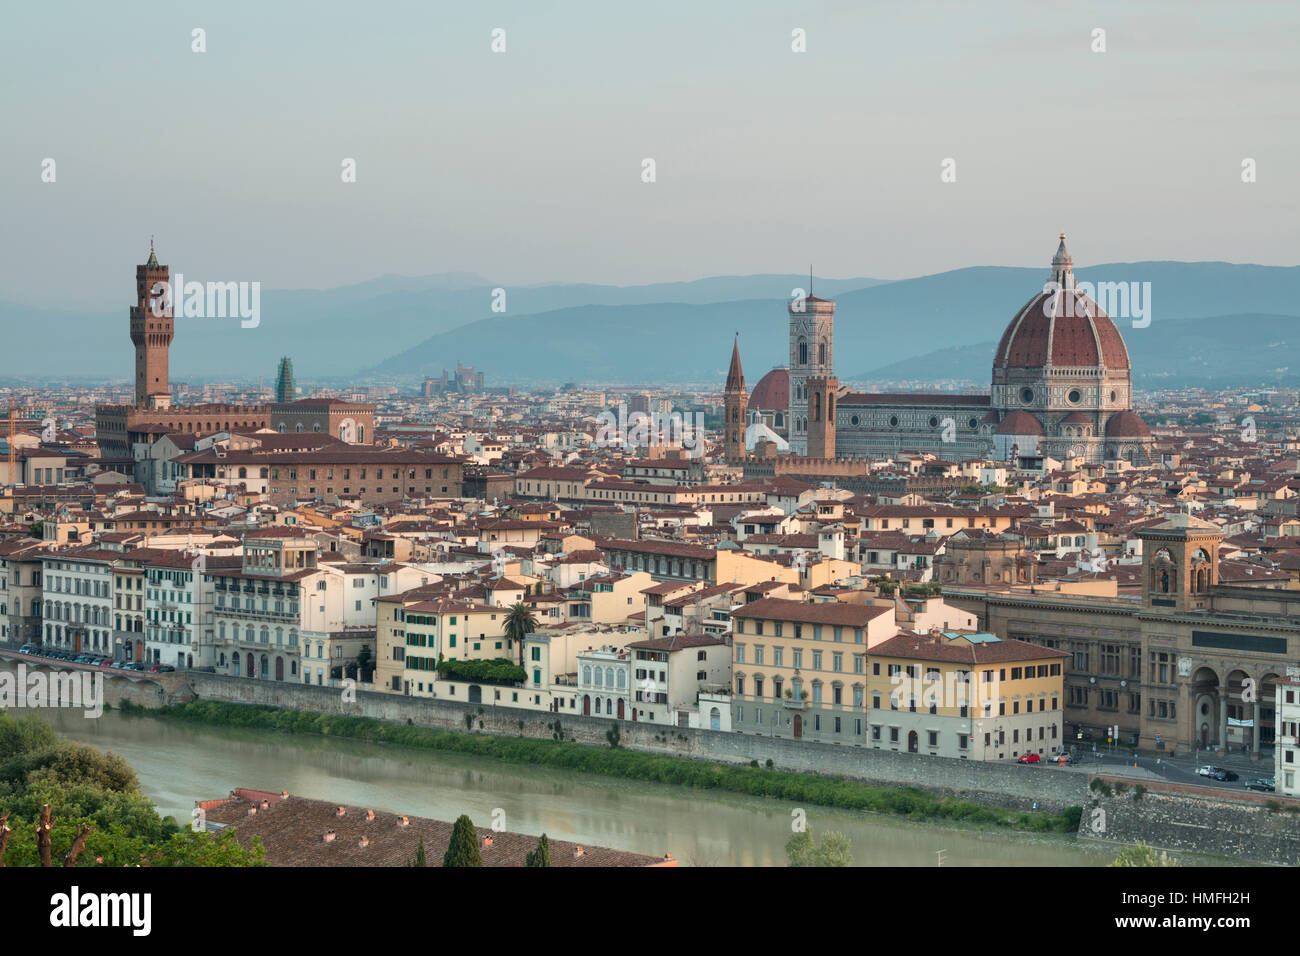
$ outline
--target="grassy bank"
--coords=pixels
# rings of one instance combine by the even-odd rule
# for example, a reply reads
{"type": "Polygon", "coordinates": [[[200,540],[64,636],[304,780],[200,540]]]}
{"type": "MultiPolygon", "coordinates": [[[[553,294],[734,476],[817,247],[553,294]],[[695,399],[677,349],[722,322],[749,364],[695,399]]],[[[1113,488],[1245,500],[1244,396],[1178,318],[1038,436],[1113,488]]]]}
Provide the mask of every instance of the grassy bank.
{"type": "Polygon", "coordinates": [[[435,751],[483,756],[508,761],[618,777],[759,796],[830,807],[893,814],[921,820],[942,820],[1036,832],[1076,832],[1082,808],[1072,807],[1060,814],[1026,813],[942,797],[911,788],[878,787],[842,778],[771,770],[753,766],[731,765],[553,740],[499,736],[397,724],[366,717],[352,717],[255,705],[212,701],[198,701],[154,710],[124,703],[123,713],[147,715],[171,721],[348,738],[435,751]]]}

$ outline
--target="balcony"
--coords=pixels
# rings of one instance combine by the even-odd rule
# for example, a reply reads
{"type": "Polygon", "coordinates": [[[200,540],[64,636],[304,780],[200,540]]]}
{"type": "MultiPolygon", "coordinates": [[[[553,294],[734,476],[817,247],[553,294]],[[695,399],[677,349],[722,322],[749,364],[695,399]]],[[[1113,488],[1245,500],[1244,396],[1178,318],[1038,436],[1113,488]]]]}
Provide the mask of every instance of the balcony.
{"type": "Polygon", "coordinates": [[[792,694],[787,694],[782,701],[782,706],[786,709],[799,711],[806,710],[809,705],[809,696],[805,691],[801,696],[796,697],[792,694]]]}

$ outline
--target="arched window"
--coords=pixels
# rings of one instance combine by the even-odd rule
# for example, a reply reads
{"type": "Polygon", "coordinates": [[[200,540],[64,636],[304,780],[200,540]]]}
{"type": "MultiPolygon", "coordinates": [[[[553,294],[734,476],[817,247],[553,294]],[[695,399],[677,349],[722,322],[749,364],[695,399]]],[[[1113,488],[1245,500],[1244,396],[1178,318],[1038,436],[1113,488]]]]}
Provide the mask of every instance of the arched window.
{"type": "Polygon", "coordinates": [[[813,421],[821,421],[821,393],[818,392],[813,394],[813,421]]]}
{"type": "Polygon", "coordinates": [[[826,344],[824,340],[819,342],[818,349],[818,365],[826,365],[826,344]]]}
{"type": "Polygon", "coordinates": [[[806,340],[800,336],[797,347],[798,361],[798,365],[808,365],[808,346],[806,340]]]}

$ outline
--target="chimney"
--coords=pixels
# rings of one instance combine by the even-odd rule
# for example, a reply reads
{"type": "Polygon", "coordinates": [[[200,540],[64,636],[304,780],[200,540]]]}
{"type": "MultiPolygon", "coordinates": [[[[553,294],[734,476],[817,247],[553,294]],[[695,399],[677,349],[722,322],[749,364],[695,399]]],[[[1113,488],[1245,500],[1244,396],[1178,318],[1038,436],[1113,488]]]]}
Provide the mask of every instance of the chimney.
{"type": "Polygon", "coordinates": [[[339,806],[336,810],[336,816],[341,817],[345,815],[346,811],[345,807],[339,806]]]}
{"type": "Polygon", "coordinates": [[[335,831],[327,831],[323,837],[324,842],[329,843],[334,841],[336,836],[335,831]]]}
{"type": "Polygon", "coordinates": [[[289,796],[289,792],[286,790],[281,790],[281,799],[287,799],[289,796]]]}
{"type": "Polygon", "coordinates": [[[261,803],[260,806],[261,809],[269,809],[269,801],[264,799],[261,803]]]}
{"type": "Polygon", "coordinates": [[[482,848],[490,848],[493,844],[493,839],[490,837],[484,837],[482,840],[482,848]]]}
{"type": "Polygon", "coordinates": [[[403,815],[399,817],[398,825],[404,827],[409,825],[409,818],[403,815]]]}
{"type": "Polygon", "coordinates": [[[370,841],[368,837],[363,836],[359,842],[359,846],[363,848],[367,847],[370,841]]]}
{"type": "Polygon", "coordinates": [[[369,821],[373,821],[375,817],[374,811],[371,809],[366,809],[366,819],[369,821]]]}
{"type": "Polygon", "coordinates": [[[252,806],[248,808],[247,815],[251,816],[257,813],[257,806],[252,806]]]}
{"type": "Polygon", "coordinates": [[[574,855],[575,858],[581,858],[584,854],[584,849],[580,844],[575,848],[574,855]]]}

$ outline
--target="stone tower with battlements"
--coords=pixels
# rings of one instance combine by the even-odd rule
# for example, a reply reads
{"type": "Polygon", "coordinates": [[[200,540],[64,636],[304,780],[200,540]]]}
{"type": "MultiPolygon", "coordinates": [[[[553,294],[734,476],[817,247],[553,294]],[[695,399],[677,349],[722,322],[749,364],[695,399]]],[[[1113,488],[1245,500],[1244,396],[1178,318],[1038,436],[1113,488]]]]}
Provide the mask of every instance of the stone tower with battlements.
{"type": "Polygon", "coordinates": [[[130,309],[130,336],[135,349],[135,406],[143,408],[168,408],[171,402],[168,367],[169,349],[174,333],[174,326],[168,265],[159,265],[151,239],[150,255],[146,264],[137,266],[136,273],[137,304],[130,309]]]}

